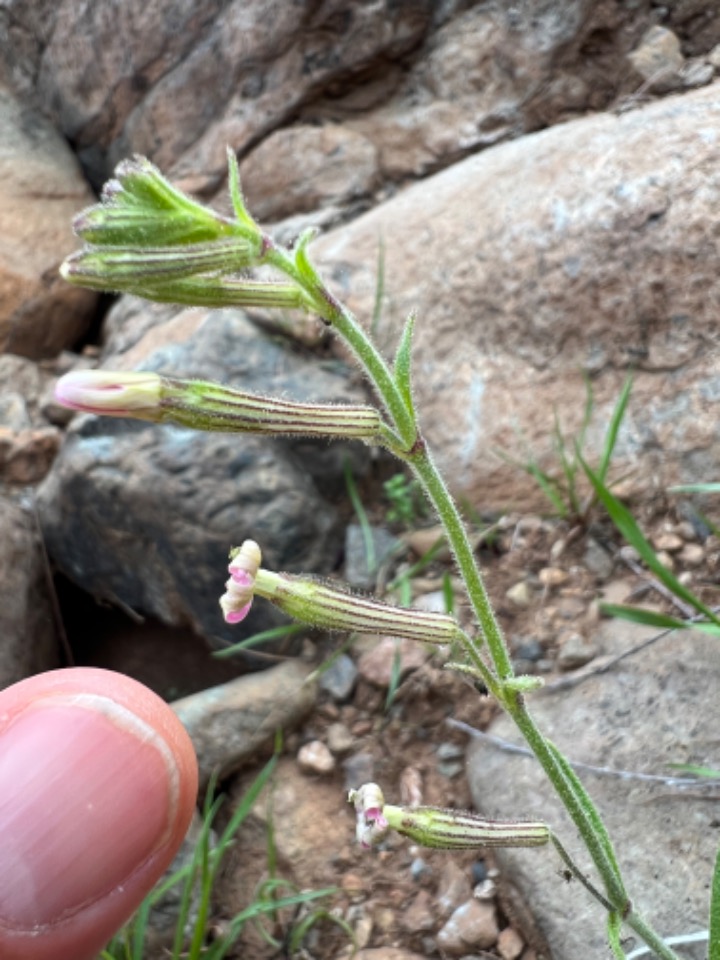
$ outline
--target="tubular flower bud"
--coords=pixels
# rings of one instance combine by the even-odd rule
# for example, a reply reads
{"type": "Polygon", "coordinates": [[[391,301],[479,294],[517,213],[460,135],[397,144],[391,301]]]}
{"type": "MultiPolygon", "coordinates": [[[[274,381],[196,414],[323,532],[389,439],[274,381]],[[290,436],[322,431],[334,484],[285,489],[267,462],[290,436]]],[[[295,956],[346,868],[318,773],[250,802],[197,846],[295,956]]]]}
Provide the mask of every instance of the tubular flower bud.
{"type": "Polygon", "coordinates": [[[65,406],[86,412],[115,416],[128,416],[143,419],[155,419],[154,414],[160,407],[162,388],[161,378],[153,372],[89,370],[78,370],[65,375],[56,383],[55,398],[65,406]]]}
{"type": "MultiPolygon", "coordinates": [[[[352,595],[311,580],[257,568],[252,570],[253,582],[246,587],[253,593],[267,599],[293,618],[315,627],[351,632],[380,633],[432,643],[449,644],[463,635],[458,623],[448,615],[392,606],[378,601],[352,595]]],[[[224,596],[220,602],[223,609],[236,609],[238,600],[233,586],[230,597],[224,596]]],[[[251,541],[246,541],[240,551],[245,551],[251,541]]],[[[243,604],[247,602],[248,596],[242,595],[243,604]]],[[[234,559],[229,570],[233,575],[234,559]]]]}
{"type": "Polygon", "coordinates": [[[312,580],[259,570],[254,591],[267,599],[293,618],[318,628],[350,632],[379,633],[438,644],[450,644],[463,634],[456,621],[448,615],[394,606],[341,591],[312,580]]]}
{"type": "Polygon", "coordinates": [[[358,841],[364,848],[368,849],[382,841],[389,831],[390,827],[383,815],[384,801],[384,796],[380,787],[374,783],[366,783],[357,790],[349,790],[348,801],[354,804],[356,812],[356,834],[358,841]]]}
{"type": "Polygon", "coordinates": [[[188,381],[166,377],[150,372],[84,370],[70,373],[61,378],[56,385],[56,397],[63,405],[90,413],[132,417],[159,422],[168,422],[200,430],[278,435],[299,435],[359,439],[369,443],[383,443],[383,421],[373,407],[358,405],[328,405],[299,403],[250,394],[205,381],[188,381]]]}
{"type": "Polygon", "coordinates": [[[230,578],[226,583],[226,592],[220,600],[220,604],[226,622],[233,624],[240,622],[247,616],[252,604],[255,579],[261,560],[261,552],[259,546],[254,541],[246,540],[238,550],[233,552],[231,562],[229,566],[230,578]]]}
{"type": "Polygon", "coordinates": [[[60,269],[61,276],[69,281],[92,289],[133,292],[146,287],[170,294],[179,279],[210,272],[235,273],[251,265],[257,256],[247,239],[231,237],[200,244],[172,245],[159,247],[139,246],[90,246],[73,254],[65,260],[60,269]]]}
{"type": "Polygon", "coordinates": [[[67,258],[59,272],[70,283],[98,290],[133,293],[154,301],[210,307],[232,306],[309,307],[311,303],[296,283],[261,283],[231,276],[262,262],[267,242],[257,224],[240,209],[236,162],[231,161],[231,184],[238,217],[231,220],[203,206],[173,187],[153,164],[140,156],[118,165],[114,178],[105,185],[100,202],[81,213],[74,222],[75,233],[85,242],[84,248],[67,258]]]}
{"type": "Polygon", "coordinates": [[[137,156],[124,160],[115,168],[114,178],[107,182],[102,192],[101,202],[87,209],[76,218],[73,225],[76,234],[88,244],[105,247],[148,246],[161,246],[197,244],[229,237],[246,236],[254,232],[258,251],[262,242],[259,230],[246,221],[240,230],[237,222],[224,217],[196,202],[175,188],[150,161],[143,157],[137,156]]]}
{"type": "Polygon", "coordinates": [[[391,828],[421,846],[440,849],[471,849],[483,847],[533,847],[547,844],[551,838],[550,828],[541,821],[518,820],[500,821],[485,819],[472,812],[432,807],[401,807],[385,804],[382,792],[376,784],[366,784],[355,791],[350,791],[348,800],[355,805],[357,820],[357,837],[364,847],[371,846],[381,841],[391,828]]]}

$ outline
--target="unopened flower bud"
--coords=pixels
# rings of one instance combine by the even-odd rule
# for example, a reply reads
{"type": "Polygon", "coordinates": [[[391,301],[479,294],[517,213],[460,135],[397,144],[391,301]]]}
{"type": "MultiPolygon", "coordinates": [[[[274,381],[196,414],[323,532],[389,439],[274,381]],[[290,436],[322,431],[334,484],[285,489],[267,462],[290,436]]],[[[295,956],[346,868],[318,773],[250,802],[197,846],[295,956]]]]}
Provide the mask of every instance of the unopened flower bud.
{"type": "MultiPolygon", "coordinates": [[[[113,178],[104,186],[100,202],[79,215],[74,222],[75,232],[87,243],[97,246],[160,246],[197,244],[233,236],[249,236],[252,232],[250,223],[245,222],[240,230],[237,222],[224,217],[196,202],[173,186],[150,161],[143,157],[138,156],[123,161],[117,166],[113,178]]],[[[255,240],[260,250],[261,238],[258,230],[255,240]]]]}
{"type": "MultiPolygon", "coordinates": [[[[173,245],[153,247],[143,245],[131,246],[101,246],[87,247],[73,254],[65,260],[60,269],[61,276],[68,281],[87,288],[117,292],[135,292],[139,290],[158,288],[158,292],[171,298],[174,284],[180,279],[200,274],[236,273],[254,263],[255,251],[247,240],[240,237],[229,237],[201,244],[173,245]]],[[[212,278],[206,277],[205,282],[209,284],[212,278]]]]}
{"type": "Polygon", "coordinates": [[[356,405],[306,404],[250,394],[207,381],[188,381],[147,372],[87,370],[70,373],[61,378],[56,385],[56,398],[66,406],[91,413],[132,417],[159,422],[169,422],[199,430],[277,435],[299,435],[363,440],[368,443],[383,443],[382,422],[379,414],[373,407],[356,405]]]}
{"type": "Polygon", "coordinates": [[[230,578],[226,583],[226,593],[220,598],[220,604],[226,622],[233,624],[240,622],[247,616],[252,604],[255,579],[261,560],[261,552],[259,546],[254,541],[246,540],[238,550],[233,551],[231,561],[229,566],[230,578]]]}
{"type": "Polygon", "coordinates": [[[131,371],[79,370],[64,375],[56,384],[55,393],[56,399],[65,406],[86,412],[114,416],[128,416],[143,419],[155,419],[155,413],[159,410],[162,390],[162,380],[156,373],[131,371]]]}
{"type": "Polygon", "coordinates": [[[527,847],[545,845],[551,840],[550,828],[541,821],[515,820],[503,821],[489,820],[467,811],[429,807],[400,807],[386,804],[381,790],[377,784],[370,783],[350,792],[348,799],[355,804],[357,819],[357,836],[363,846],[371,846],[381,841],[391,828],[421,846],[440,849],[471,849],[483,847],[527,847]]]}
{"type": "Polygon", "coordinates": [[[309,579],[260,570],[256,580],[255,591],[295,619],[318,628],[351,632],[383,634],[437,644],[450,644],[464,635],[457,622],[449,615],[390,605],[377,600],[354,595],[309,579]]]}

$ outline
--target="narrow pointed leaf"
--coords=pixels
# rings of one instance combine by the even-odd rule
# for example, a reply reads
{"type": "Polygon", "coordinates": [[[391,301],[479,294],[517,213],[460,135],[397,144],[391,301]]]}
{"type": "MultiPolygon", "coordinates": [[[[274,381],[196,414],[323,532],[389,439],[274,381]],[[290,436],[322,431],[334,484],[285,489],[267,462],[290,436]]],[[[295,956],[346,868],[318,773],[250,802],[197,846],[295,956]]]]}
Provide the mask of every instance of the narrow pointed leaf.
{"type": "Polygon", "coordinates": [[[602,458],[598,470],[598,478],[601,483],[605,484],[609,467],[611,462],[620,428],[624,419],[632,388],[633,381],[632,376],[628,376],[624,384],[614,409],[606,436],[602,458]]]}
{"type": "Polygon", "coordinates": [[[715,864],[712,880],[709,925],[709,949],[708,960],[720,960],[720,851],[718,851],[715,864]]]}
{"type": "Polygon", "coordinates": [[[601,604],[600,609],[603,614],[632,622],[662,629],[696,629],[720,637],[720,625],[702,621],[684,620],[650,610],[622,605],[606,604],[601,604]]]}
{"type": "Polygon", "coordinates": [[[395,358],[394,368],[396,383],[410,414],[414,416],[411,376],[411,358],[412,340],[415,322],[415,314],[411,313],[406,321],[395,358]]]}
{"type": "Polygon", "coordinates": [[[707,619],[720,626],[720,621],[714,612],[678,581],[676,577],[660,562],[654,550],[640,530],[632,514],[610,491],[586,463],[578,453],[583,468],[595,491],[598,498],[602,503],[615,526],[626,541],[635,548],[646,565],[667,588],[697,611],[705,615],[707,619]]]}

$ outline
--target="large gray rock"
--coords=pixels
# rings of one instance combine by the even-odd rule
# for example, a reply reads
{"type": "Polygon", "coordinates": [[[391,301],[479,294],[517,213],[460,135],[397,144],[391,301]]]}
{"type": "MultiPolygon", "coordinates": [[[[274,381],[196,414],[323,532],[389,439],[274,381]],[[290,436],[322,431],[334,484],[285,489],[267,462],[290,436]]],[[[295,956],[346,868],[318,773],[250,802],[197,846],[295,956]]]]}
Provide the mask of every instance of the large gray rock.
{"type": "Polygon", "coordinates": [[[3,585],[3,601],[0,607],[0,688],[4,688],[32,674],[58,666],[58,647],[56,637],[56,626],[50,592],[49,572],[32,506],[2,497],[0,503],[0,579],[3,585]]]}
{"type": "MultiPolygon", "coordinates": [[[[274,608],[260,600],[241,627],[230,628],[223,622],[217,602],[227,576],[228,549],[249,537],[260,542],[268,568],[325,572],[335,566],[340,544],[332,535],[338,518],[332,499],[343,487],[343,458],[348,455],[358,476],[368,459],[359,446],[203,432],[142,422],[82,415],[72,423],[59,456],[37,497],[49,554],[63,573],[90,593],[153,616],[170,625],[189,625],[203,636],[234,641],[276,622],[274,608]]],[[[141,367],[179,376],[218,380],[241,389],[319,401],[362,401],[358,388],[351,388],[344,366],[298,356],[259,332],[237,311],[148,311],[135,300],[119,302],[120,313],[141,309],[137,317],[114,336],[104,365],[112,369],[141,367]]]]}
{"type": "Polygon", "coordinates": [[[217,185],[223,174],[226,143],[241,151],[292,118],[322,91],[349,86],[353,77],[400,56],[417,46],[430,24],[433,4],[427,0],[348,5],[340,0],[327,0],[313,4],[289,4],[281,0],[200,0],[151,0],[105,0],[82,7],[71,0],[57,4],[42,25],[28,11],[16,10],[14,42],[5,41],[9,73],[37,94],[65,134],[78,146],[84,164],[103,180],[116,161],[130,152],[144,152],[166,169],[173,166],[207,186],[217,185]],[[30,40],[20,46],[30,64],[18,64],[18,34],[33,36],[38,30],[45,41],[35,47],[30,40]]]}
{"type": "Polygon", "coordinates": [[[53,357],[64,348],[73,345],[88,326],[97,301],[96,293],[71,287],[59,278],[58,267],[73,245],[71,221],[74,214],[93,200],[76,160],[64,140],[41,114],[18,102],[11,93],[0,86],[0,350],[33,358],[53,357]]]}
{"type": "Polygon", "coordinates": [[[223,779],[257,759],[260,752],[271,746],[277,730],[289,734],[311,710],[315,703],[316,685],[308,681],[310,668],[297,660],[289,660],[261,673],[245,676],[173,702],[173,709],[191,737],[198,758],[201,792],[213,774],[223,779]]]}
{"type": "MultiPolygon", "coordinates": [[[[344,125],[365,138],[363,166],[377,162],[382,181],[389,184],[439,169],[491,143],[608,106],[619,94],[631,92],[639,85],[625,58],[644,31],[658,19],[648,0],[626,6],[585,0],[499,4],[407,0],[349,4],[338,0],[295,5],[278,0],[174,2],[167,0],[102,0],[81,8],[72,0],[51,3],[7,0],[0,12],[0,76],[27,95],[33,95],[77,148],[96,185],[109,174],[114,162],[127,153],[142,152],[207,194],[217,187],[223,175],[225,145],[230,144],[241,156],[268,149],[263,140],[299,120],[306,140],[317,134],[317,144],[306,147],[311,164],[300,163],[313,196],[324,199],[320,173],[339,174],[335,164],[317,165],[327,121],[344,125]]],[[[703,25],[689,23],[683,30],[703,50],[703,25]]],[[[341,195],[360,178],[363,189],[370,183],[349,169],[341,195]]],[[[264,190],[276,187],[273,170],[267,169],[264,190]]],[[[290,197],[284,217],[298,202],[290,197]]]]}
{"type": "MultiPolygon", "coordinates": [[[[532,695],[528,704],[540,728],[572,761],[660,776],[672,776],[671,763],[688,763],[720,769],[718,688],[720,683],[720,657],[717,639],[695,632],[673,633],[645,651],[566,691],[532,695]]],[[[594,775],[579,769],[578,773],[598,806],[613,838],[630,897],[664,937],[706,930],[710,880],[717,848],[717,792],[677,788],[630,779],[594,775]]],[[[563,865],[551,847],[533,850],[498,851],[505,876],[518,888],[550,946],[554,960],[606,960],[610,952],[605,941],[603,910],[578,883],[565,884],[560,875],[563,865]]],[[[595,877],[589,857],[583,851],[573,827],[535,760],[506,753],[483,741],[473,739],[468,752],[468,775],[475,805],[484,815],[500,818],[537,818],[548,822],[592,881],[595,877]]],[[[631,649],[649,630],[617,621],[602,625],[598,639],[608,655],[631,649]]],[[[517,743],[521,737],[504,716],[491,727],[492,733],[517,743]]],[[[705,943],[683,949],[682,956],[699,960],[708,955],[705,943]]]]}
{"type": "Polygon", "coordinates": [[[548,470],[560,467],[553,455],[553,410],[570,438],[579,428],[586,398],[582,372],[592,375],[598,413],[586,453],[597,454],[626,369],[636,368],[635,394],[618,451],[621,469],[638,468],[639,486],[654,472],[662,482],[705,478],[720,458],[715,402],[718,392],[716,349],[720,332],[720,244],[712,215],[720,206],[720,85],[715,85],[620,115],[595,115],[494,147],[413,186],[349,224],[321,237],[312,252],[337,292],[363,320],[372,316],[380,239],[385,249],[385,300],[379,331],[387,352],[394,350],[404,318],[416,309],[415,384],[422,425],[454,487],[478,502],[503,507],[539,499],[535,483],[492,453],[503,448],[522,459],[529,448],[548,470]]]}

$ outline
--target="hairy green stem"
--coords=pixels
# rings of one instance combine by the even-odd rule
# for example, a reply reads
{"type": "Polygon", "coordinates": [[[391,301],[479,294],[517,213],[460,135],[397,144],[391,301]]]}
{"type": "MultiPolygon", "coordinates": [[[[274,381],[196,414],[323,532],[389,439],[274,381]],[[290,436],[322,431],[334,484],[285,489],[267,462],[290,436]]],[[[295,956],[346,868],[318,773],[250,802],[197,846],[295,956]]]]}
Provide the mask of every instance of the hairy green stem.
{"type": "MultiPolygon", "coordinates": [[[[514,678],[514,672],[509,652],[486,590],[464,523],[424,441],[417,433],[415,417],[403,398],[392,372],[366,333],[350,312],[330,295],[317,275],[310,284],[286,254],[271,250],[267,260],[292,276],[318,301],[328,305],[322,314],[350,347],[367,374],[389,412],[401,437],[408,442],[408,451],[403,458],[411,467],[432,503],[444,528],[482,632],[497,675],[494,690],[533,751],[576,826],[603,881],[609,898],[598,897],[605,907],[609,903],[663,960],[678,960],[676,955],[641,917],[632,911],[610,841],[597,811],[582,787],[566,773],[554,749],[538,730],[519,692],[503,686],[503,682],[514,678]]],[[[471,661],[486,670],[477,642],[468,638],[464,646],[471,661]]]]}
{"type": "Polygon", "coordinates": [[[312,298],[318,312],[336,331],[339,336],[346,342],[369,377],[392,418],[399,434],[407,449],[411,449],[417,438],[417,429],[414,416],[407,406],[388,365],[351,312],[333,298],[316,273],[311,282],[297,267],[292,257],[274,244],[270,238],[266,238],[267,248],[264,260],[295,280],[312,298]]]}
{"type": "Polygon", "coordinates": [[[638,935],[645,943],[661,960],[683,960],[656,932],[644,919],[642,916],[634,911],[632,911],[622,920],[625,924],[635,931],[638,935]]]}

